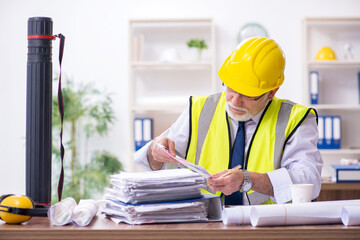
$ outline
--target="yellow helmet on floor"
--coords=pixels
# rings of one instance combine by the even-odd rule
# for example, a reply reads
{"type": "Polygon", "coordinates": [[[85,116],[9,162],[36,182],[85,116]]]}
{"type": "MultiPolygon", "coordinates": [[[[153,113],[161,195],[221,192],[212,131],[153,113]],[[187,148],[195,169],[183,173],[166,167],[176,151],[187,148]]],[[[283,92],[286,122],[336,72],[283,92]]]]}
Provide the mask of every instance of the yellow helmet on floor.
{"type": "Polygon", "coordinates": [[[258,96],[277,88],[282,85],[284,79],[285,57],[279,45],[272,39],[264,37],[252,37],[241,42],[228,58],[225,61],[218,72],[220,79],[229,87],[233,90],[244,95],[253,97],[258,96]]]}
{"type": "Polygon", "coordinates": [[[315,60],[321,61],[322,60],[336,60],[336,56],[333,50],[329,47],[325,46],[326,47],[323,47],[318,51],[316,55],[315,60]]]}

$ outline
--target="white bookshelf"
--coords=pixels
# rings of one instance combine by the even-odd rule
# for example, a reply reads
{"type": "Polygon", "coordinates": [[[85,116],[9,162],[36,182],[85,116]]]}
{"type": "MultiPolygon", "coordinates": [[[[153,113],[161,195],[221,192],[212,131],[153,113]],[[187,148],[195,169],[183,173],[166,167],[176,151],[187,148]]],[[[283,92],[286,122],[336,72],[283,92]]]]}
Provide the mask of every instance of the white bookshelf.
{"type": "Polygon", "coordinates": [[[339,164],[340,158],[360,158],[360,108],[359,83],[358,74],[360,71],[360,18],[308,18],[303,20],[303,62],[304,102],[318,111],[319,115],[341,115],[341,149],[328,149],[320,150],[324,161],[324,165],[322,175],[325,177],[333,177],[335,173],[330,164],[339,164]],[[316,70],[319,74],[319,104],[311,106],[309,86],[309,73],[316,70]],[[332,48],[335,53],[337,59],[328,61],[315,61],[316,52],[323,46],[328,46],[332,48]],[[352,59],[346,52],[344,46],[350,43],[352,46],[352,59]]]}
{"type": "Polygon", "coordinates": [[[159,135],[171,125],[188,105],[190,96],[212,94],[216,92],[215,73],[215,29],[213,19],[133,19],[129,21],[129,98],[130,136],[129,140],[130,150],[130,164],[135,171],[137,169],[133,163],[134,143],[133,124],[134,118],[141,117],[149,117],[153,119],[153,136],[155,137],[159,135]],[[192,58],[191,52],[186,43],[190,38],[200,38],[205,40],[209,48],[202,52],[202,57],[200,60],[192,58]]]}

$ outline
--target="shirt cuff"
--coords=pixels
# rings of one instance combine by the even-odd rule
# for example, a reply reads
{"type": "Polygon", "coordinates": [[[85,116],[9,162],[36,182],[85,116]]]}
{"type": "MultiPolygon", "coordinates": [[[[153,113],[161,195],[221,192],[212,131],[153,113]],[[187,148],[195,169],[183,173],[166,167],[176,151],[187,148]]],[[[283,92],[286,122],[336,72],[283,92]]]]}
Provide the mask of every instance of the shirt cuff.
{"type": "Polygon", "coordinates": [[[285,168],[281,168],[267,173],[272,184],[274,193],[274,197],[270,198],[275,202],[279,204],[287,203],[287,202],[291,201],[292,197],[291,198],[291,193],[289,185],[293,183],[288,172],[285,168]]]}
{"type": "MultiPolygon", "coordinates": [[[[150,166],[147,158],[147,154],[148,148],[149,148],[152,141],[149,141],[147,144],[140,149],[134,153],[134,162],[140,166],[147,171],[152,170],[150,166]]],[[[162,170],[166,168],[166,163],[164,163],[161,169],[162,170]]]]}

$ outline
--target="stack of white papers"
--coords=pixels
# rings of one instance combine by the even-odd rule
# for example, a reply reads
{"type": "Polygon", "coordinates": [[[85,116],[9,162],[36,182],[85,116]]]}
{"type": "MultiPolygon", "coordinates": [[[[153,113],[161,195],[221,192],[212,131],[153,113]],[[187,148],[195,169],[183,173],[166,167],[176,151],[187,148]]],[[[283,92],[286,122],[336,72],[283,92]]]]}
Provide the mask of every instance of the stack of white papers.
{"type": "Polygon", "coordinates": [[[134,173],[128,173],[124,172],[116,175],[111,176],[110,182],[113,186],[113,189],[106,188],[105,199],[124,202],[125,203],[138,203],[155,202],[179,200],[201,197],[201,188],[206,187],[206,182],[204,178],[198,174],[188,169],[170,169],[168,170],[164,170],[144,172],[134,173]]]}
{"type": "Polygon", "coordinates": [[[124,204],[121,202],[115,202],[107,201],[106,208],[103,209],[102,212],[112,219],[115,223],[124,222],[130,224],[158,223],[171,222],[208,221],[208,202],[204,199],[192,199],[192,200],[173,202],[152,203],[136,205],[124,204]]]}
{"type": "Polygon", "coordinates": [[[173,169],[169,170],[164,170],[136,173],[122,173],[111,176],[110,181],[114,188],[110,189],[106,189],[105,197],[106,206],[100,211],[117,223],[122,222],[130,224],[159,223],[170,222],[183,222],[216,221],[221,220],[221,202],[219,197],[211,195],[204,196],[201,192],[201,188],[206,187],[206,182],[203,176],[188,169],[173,169]]]}

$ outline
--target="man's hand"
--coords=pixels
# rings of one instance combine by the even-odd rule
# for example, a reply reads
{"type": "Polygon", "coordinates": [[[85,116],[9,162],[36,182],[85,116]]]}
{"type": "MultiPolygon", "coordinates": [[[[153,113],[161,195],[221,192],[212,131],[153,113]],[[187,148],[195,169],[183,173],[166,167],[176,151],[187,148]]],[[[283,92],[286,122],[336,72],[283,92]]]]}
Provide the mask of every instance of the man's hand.
{"type": "MultiPolygon", "coordinates": [[[[231,195],[234,191],[239,191],[243,182],[244,178],[242,170],[236,170],[224,170],[211,176],[211,177],[207,179],[207,183],[210,188],[214,191],[220,191],[226,195],[231,195]],[[229,175],[222,177],[225,174],[229,172],[231,171],[229,175]]],[[[271,196],[274,196],[273,187],[271,181],[266,173],[260,173],[250,172],[251,179],[253,184],[252,186],[252,190],[261,193],[271,196]]]]}
{"type": "MultiPolygon", "coordinates": [[[[148,161],[150,166],[153,170],[160,170],[162,167],[164,163],[171,163],[169,162],[177,163],[175,160],[170,157],[159,148],[156,144],[152,143],[148,149],[147,154],[148,161]]],[[[175,142],[170,139],[166,137],[159,136],[152,141],[154,141],[159,144],[165,146],[169,152],[172,156],[176,156],[175,151],[175,142]]]]}
{"type": "Polygon", "coordinates": [[[222,176],[231,170],[224,170],[220,172],[212,175],[211,177],[207,179],[207,183],[210,188],[214,191],[219,191],[225,194],[226,195],[230,195],[234,192],[239,191],[241,186],[242,185],[244,176],[241,170],[232,170],[231,173],[226,176],[222,176]]]}

